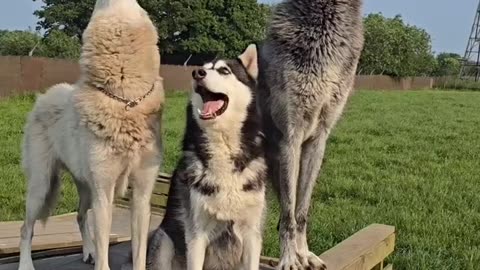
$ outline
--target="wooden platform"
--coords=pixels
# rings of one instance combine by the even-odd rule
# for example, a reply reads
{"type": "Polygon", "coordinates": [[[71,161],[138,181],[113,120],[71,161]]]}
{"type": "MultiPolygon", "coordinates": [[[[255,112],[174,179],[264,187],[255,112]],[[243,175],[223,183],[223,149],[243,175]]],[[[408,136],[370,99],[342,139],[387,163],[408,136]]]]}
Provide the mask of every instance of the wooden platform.
{"type": "MultiPolygon", "coordinates": [[[[395,241],[395,227],[379,224],[373,224],[358,232],[319,256],[326,262],[328,270],[393,270],[392,264],[387,265],[385,259],[394,251],[395,241]]],[[[71,270],[94,269],[92,265],[87,265],[82,262],[81,247],[81,240],[76,219],[76,213],[52,217],[45,228],[39,222],[35,228],[35,235],[33,239],[32,254],[36,270],[71,270]]],[[[110,270],[120,270],[122,264],[127,260],[130,249],[130,213],[128,209],[130,194],[128,192],[126,197],[116,200],[116,206],[113,216],[112,229],[110,237],[111,244],[110,253],[110,270]]],[[[23,222],[6,222],[0,224],[0,270],[18,270],[18,251],[20,228],[23,222]]],[[[153,213],[150,226],[151,230],[157,227],[161,221],[168,194],[169,176],[165,174],[160,174],[156,183],[151,202],[153,213]]],[[[273,270],[279,259],[262,257],[262,263],[261,270],[273,270]]]]}
{"type": "MultiPolygon", "coordinates": [[[[39,251],[51,249],[55,249],[73,247],[78,247],[82,245],[81,237],[76,219],[76,213],[72,213],[64,215],[51,217],[48,221],[45,228],[41,222],[36,223],[34,231],[34,236],[32,242],[32,251],[39,251]]],[[[17,222],[8,222],[0,223],[0,258],[4,255],[11,254],[19,253],[20,233],[20,229],[23,223],[21,220],[17,222]]],[[[116,207],[113,212],[112,227],[110,238],[110,243],[114,244],[129,241],[131,237],[130,226],[130,211],[124,208],[116,207]]],[[[163,217],[156,215],[152,215],[150,227],[152,229],[157,228],[163,217]]],[[[93,220],[90,215],[89,221],[93,220]]],[[[89,222],[90,227],[93,225],[89,222]]]]}

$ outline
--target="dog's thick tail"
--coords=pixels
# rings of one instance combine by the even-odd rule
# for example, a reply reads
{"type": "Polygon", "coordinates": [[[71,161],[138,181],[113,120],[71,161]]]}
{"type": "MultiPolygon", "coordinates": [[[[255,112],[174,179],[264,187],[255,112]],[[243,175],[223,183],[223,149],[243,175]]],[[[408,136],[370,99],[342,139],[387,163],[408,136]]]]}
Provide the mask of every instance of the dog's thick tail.
{"type": "Polygon", "coordinates": [[[53,148],[53,142],[50,140],[49,133],[61,116],[70,92],[70,86],[64,84],[55,86],[45,94],[38,97],[34,108],[28,119],[25,129],[25,133],[22,152],[22,164],[25,174],[28,179],[28,187],[26,207],[26,216],[28,223],[33,222],[39,219],[45,222],[55,208],[60,188],[61,181],[59,174],[59,166],[58,159],[53,148]]]}
{"type": "Polygon", "coordinates": [[[58,200],[61,183],[61,181],[60,177],[57,172],[55,172],[51,175],[49,183],[50,185],[45,199],[44,204],[40,212],[39,219],[45,224],[49,216],[53,214],[53,210],[54,211],[58,200]]]}
{"type": "Polygon", "coordinates": [[[27,209],[27,219],[40,220],[45,223],[55,208],[60,190],[61,182],[57,163],[52,153],[48,153],[51,151],[47,145],[34,142],[37,138],[32,141],[28,141],[24,147],[30,149],[25,149],[24,154],[25,155],[24,159],[28,159],[28,163],[25,167],[26,174],[28,178],[27,209]]]}

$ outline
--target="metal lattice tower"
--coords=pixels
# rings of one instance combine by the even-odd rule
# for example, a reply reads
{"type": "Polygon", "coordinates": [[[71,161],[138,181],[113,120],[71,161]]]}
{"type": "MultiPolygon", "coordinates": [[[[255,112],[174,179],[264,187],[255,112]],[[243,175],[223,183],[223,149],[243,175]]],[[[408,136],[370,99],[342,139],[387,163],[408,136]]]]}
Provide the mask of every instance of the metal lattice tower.
{"type": "Polygon", "coordinates": [[[465,79],[473,79],[476,81],[480,81],[480,1],[479,1],[474,20],[471,30],[463,60],[462,66],[460,74],[460,78],[465,79]]]}

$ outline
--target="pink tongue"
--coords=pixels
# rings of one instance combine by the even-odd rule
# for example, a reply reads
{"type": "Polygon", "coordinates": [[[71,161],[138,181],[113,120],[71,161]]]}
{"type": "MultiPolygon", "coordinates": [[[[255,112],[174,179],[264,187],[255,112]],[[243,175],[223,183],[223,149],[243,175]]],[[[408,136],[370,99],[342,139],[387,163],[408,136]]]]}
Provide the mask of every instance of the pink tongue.
{"type": "Polygon", "coordinates": [[[213,114],[214,113],[221,109],[224,104],[224,101],[222,100],[218,100],[214,101],[207,101],[205,104],[204,102],[202,114],[205,115],[213,114]]]}

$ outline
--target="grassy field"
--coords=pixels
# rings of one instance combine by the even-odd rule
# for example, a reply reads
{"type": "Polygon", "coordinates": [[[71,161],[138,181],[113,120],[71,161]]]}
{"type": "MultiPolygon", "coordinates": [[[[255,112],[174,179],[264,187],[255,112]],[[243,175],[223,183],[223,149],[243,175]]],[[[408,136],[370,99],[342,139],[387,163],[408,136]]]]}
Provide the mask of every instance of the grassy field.
{"type": "MultiPolygon", "coordinates": [[[[480,155],[480,93],[447,91],[389,92],[360,91],[353,96],[344,116],[330,138],[323,171],[317,185],[310,217],[310,245],[315,252],[321,253],[371,223],[381,223],[395,225],[398,231],[398,240],[395,255],[390,258],[397,269],[480,269],[480,170],[479,165],[480,155]]],[[[24,210],[24,180],[20,168],[20,143],[25,116],[33,104],[33,97],[22,97],[0,102],[0,165],[0,220],[22,219],[24,210]]],[[[165,119],[166,160],[163,171],[171,172],[179,153],[179,146],[183,131],[186,95],[177,93],[168,96],[165,119]]],[[[265,239],[265,255],[278,256],[278,245],[276,229],[278,206],[273,202],[270,207],[265,239]]],[[[62,199],[56,213],[74,211],[76,207],[76,195],[71,183],[65,180],[62,199]]]]}

